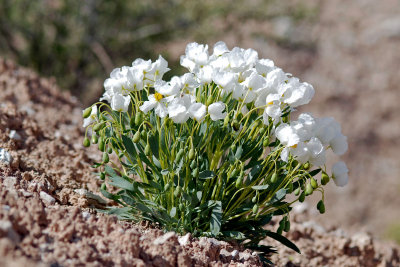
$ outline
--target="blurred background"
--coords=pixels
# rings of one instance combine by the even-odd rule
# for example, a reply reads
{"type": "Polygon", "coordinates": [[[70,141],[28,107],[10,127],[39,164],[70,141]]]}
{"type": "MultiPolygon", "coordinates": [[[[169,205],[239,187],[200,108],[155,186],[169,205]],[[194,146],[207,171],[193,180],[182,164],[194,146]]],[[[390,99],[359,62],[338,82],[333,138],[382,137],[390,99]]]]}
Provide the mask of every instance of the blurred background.
{"type": "Polygon", "coordinates": [[[320,222],[326,228],[340,227],[349,232],[368,231],[377,237],[395,240],[400,243],[400,18],[400,0],[394,0],[336,0],[324,1],[320,0],[284,1],[278,0],[198,1],[176,0],[163,1],[149,0],[145,1],[45,0],[0,0],[0,56],[10,59],[23,66],[33,69],[45,77],[55,77],[61,89],[71,91],[85,106],[97,100],[103,91],[102,84],[113,68],[130,64],[135,58],[156,59],[159,53],[167,59],[172,70],[167,76],[184,73],[179,66],[179,58],[188,42],[195,41],[212,45],[217,41],[224,40],[230,48],[237,46],[256,49],[261,57],[269,58],[286,71],[314,85],[316,95],[312,102],[300,110],[310,112],[317,116],[332,116],[342,124],[342,132],[349,137],[350,149],[343,159],[348,163],[350,171],[350,182],[346,188],[336,188],[333,183],[326,187],[326,214],[319,216],[315,207],[316,199],[307,202],[312,211],[309,218],[320,222]]]}

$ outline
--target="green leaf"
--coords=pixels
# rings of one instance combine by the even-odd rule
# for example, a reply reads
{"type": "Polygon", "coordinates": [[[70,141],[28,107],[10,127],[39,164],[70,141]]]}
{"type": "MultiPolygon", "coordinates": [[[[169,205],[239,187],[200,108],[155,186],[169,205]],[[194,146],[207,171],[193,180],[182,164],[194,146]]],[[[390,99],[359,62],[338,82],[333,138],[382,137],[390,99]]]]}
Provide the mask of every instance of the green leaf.
{"type": "Polygon", "coordinates": [[[281,200],[285,197],[286,193],[286,189],[282,188],[283,189],[278,190],[273,197],[269,203],[272,204],[281,200]]]}
{"type": "Polygon", "coordinates": [[[264,190],[268,188],[270,186],[268,185],[259,185],[255,186],[252,186],[252,189],[257,190],[264,190]]]}
{"type": "Polygon", "coordinates": [[[205,170],[205,171],[200,172],[199,177],[201,179],[209,179],[215,177],[215,173],[214,172],[209,170],[205,170]]]}
{"type": "Polygon", "coordinates": [[[309,172],[310,175],[313,176],[317,175],[321,170],[320,167],[319,169],[315,169],[315,170],[309,172]]]}
{"type": "Polygon", "coordinates": [[[258,174],[262,168],[261,169],[261,165],[257,165],[253,167],[250,172],[248,176],[249,180],[249,182],[250,182],[254,181],[257,177],[258,174]]]}
{"type": "Polygon", "coordinates": [[[276,240],[289,248],[290,248],[300,254],[302,254],[301,253],[298,247],[293,243],[285,237],[277,233],[269,231],[267,231],[267,236],[268,236],[276,240]]]}
{"type": "Polygon", "coordinates": [[[110,177],[111,182],[109,184],[116,187],[124,189],[131,191],[135,191],[134,190],[132,182],[130,182],[126,180],[119,176],[113,176],[115,177],[110,177]]]}
{"type": "Polygon", "coordinates": [[[121,195],[121,199],[127,204],[131,206],[135,206],[136,202],[135,200],[130,197],[126,195],[121,195]]]}
{"type": "Polygon", "coordinates": [[[152,152],[156,159],[157,158],[158,160],[159,156],[159,151],[158,140],[157,136],[153,136],[153,135],[149,137],[149,144],[152,152]]]}
{"type": "Polygon", "coordinates": [[[116,201],[116,202],[121,203],[119,200],[120,197],[117,195],[112,194],[105,190],[101,189],[100,190],[100,191],[105,198],[116,201]]]}
{"type": "Polygon", "coordinates": [[[242,145],[241,145],[237,147],[235,155],[235,158],[238,160],[241,158],[243,151],[242,145]]]}
{"type": "Polygon", "coordinates": [[[221,201],[209,201],[209,206],[212,205],[213,205],[211,216],[210,227],[211,232],[213,236],[217,236],[219,233],[221,228],[222,214],[222,206],[221,201]]]}
{"type": "Polygon", "coordinates": [[[134,160],[137,155],[137,153],[134,145],[132,141],[128,136],[124,135],[122,135],[122,139],[124,146],[126,150],[130,156],[132,161],[134,160]]]}
{"type": "Polygon", "coordinates": [[[105,171],[108,175],[112,177],[117,176],[118,176],[117,174],[111,166],[107,165],[105,165],[105,171]]]}
{"type": "Polygon", "coordinates": [[[229,238],[240,240],[242,240],[246,238],[246,237],[242,232],[236,231],[222,231],[221,233],[225,236],[229,238]]]}
{"type": "Polygon", "coordinates": [[[122,208],[114,208],[109,210],[108,213],[109,214],[117,215],[121,215],[125,213],[127,213],[132,210],[131,209],[130,207],[124,207],[122,208]]]}

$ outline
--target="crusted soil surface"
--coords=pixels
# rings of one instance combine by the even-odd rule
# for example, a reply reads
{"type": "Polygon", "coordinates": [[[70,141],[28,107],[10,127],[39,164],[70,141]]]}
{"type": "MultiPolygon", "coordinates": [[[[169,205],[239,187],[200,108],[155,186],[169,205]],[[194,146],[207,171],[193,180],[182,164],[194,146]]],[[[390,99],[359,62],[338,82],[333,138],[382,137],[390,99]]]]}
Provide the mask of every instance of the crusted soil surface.
{"type": "MultiPolygon", "coordinates": [[[[97,213],[93,210],[108,204],[98,193],[99,182],[92,173],[91,163],[101,156],[93,149],[86,149],[81,146],[84,133],[81,127],[81,109],[78,102],[72,97],[66,94],[61,94],[54,82],[39,77],[30,71],[0,60],[0,148],[12,158],[9,162],[4,157],[0,165],[0,266],[219,266],[261,266],[260,260],[256,253],[228,243],[210,238],[195,239],[188,235],[181,237],[171,232],[165,233],[161,230],[119,221],[114,217],[97,213]]],[[[288,237],[296,242],[303,254],[299,255],[270,240],[264,240],[265,244],[277,246],[279,254],[271,257],[278,266],[396,266],[400,264],[398,252],[395,246],[374,241],[370,235],[363,233],[353,236],[348,236],[339,230],[326,230],[312,222],[304,223],[310,216],[303,213],[304,207],[297,207],[295,218],[300,218],[299,223],[295,223],[288,237]]]]}

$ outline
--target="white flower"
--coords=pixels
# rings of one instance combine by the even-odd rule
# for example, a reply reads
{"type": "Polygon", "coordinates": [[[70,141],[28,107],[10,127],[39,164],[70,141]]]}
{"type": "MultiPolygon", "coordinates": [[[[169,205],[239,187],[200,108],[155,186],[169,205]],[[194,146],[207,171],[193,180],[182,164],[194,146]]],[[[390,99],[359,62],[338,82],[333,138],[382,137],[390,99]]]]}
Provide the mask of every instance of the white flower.
{"type": "Polygon", "coordinates": [[[184,91],[192,92],[200,85],[196,80],[194,74],[190,73],[186,73],[180,77],[181,82],[183,89],[182,87],[182,91],[186,92],[184,91]]]}
{"type": "Polygon", "coordinates": [[[208,106],[208,113],[210,114],[210,118],[214,121],[222,119],[224,119],[226,115],[226,112],[222,112],[225,110],[225,104],[222,102],[215,102],[217,103],[212,103],[212,104],[208,106]]]}
{"type": "Polygon", "coordinates": [[[182,97],[173,99],[168,105],[168,114],[171,119],[176,123],[182,123],[186,122],[189,118],[190,116],[189,109],[192,104],[194,101],[194,97],[190,95],[183,95],[182,97]]]}
{"type": "Polygon", "coordinates": [[[307,104],[309,103],[314,95],[315,91],[311,84],[305,83],[299,83],[298,79],[296,78],[291,78],[287,84],[282,84],[281,88],[285,88],[280,92],[284,97],[284,102],[288,104],[292,107],[296,107],[307,104]]]}
{"type": "Polygon", "coordinates": [[[277,127],[275,132],[276,134],[277,139],[285,146],[291,147],[296,145],[299,143],[300,139],[294,128],[287,124],[283,123],[277,127]]]}
{"type": "Polygon", "coordinates": [[[170,70],[168,67],[168,63],[160,54],[159,57],[156,61],[151,64],[151,68],[148,70],[148,74],[146,74],[147,79],[154,81],[154,82],[157,81],[161,80],[164,74],[170,70]]]}
{"type": "Polygon", "coordinates": [[[280,84],[285,82],[288,78],[286,74],[280,68],[276,68],[267,74],[266,81],[266,85],[267,89],[272,90],[276,90],[277,88],[280,84]]]}
{"type": "Polygon", "coordinates": [[[280,116],[282,115],[281,102],[281,98],[279,94],[269,94],[266,99],[266,103],[267,107],[265,108],[264,113],[266,114],[274,120],[279,120],[280,116]]]}
{"type": "Polygon", "coordinates": [[[132,67],[139,70],[145,74],[149,72],[152,68],[152,64],[151,60],[144,60],[140,58],[139,58],[132,62],[132,67]]]}
{"type": "Polygon", "coordinates": [[[170,82],[160,81],[155,83],[154,87],[156,91],[163,95],[170,96],[174,95],[178,95],[180,93],[183,86],[180,78],[176,76],[175,76],[173,77],[172,77],[170,82]]]}
{"type": "Polygon", "coordinates": [[[272,60],[268,59],[259,59],[261,60],[257,61],[255,67],[257,71],[261,76],[266,77],[267,77],[267,74],[274,69],[274,63],[272,60]]]}
{"type": "Polygon", "coordinates": [[[220,56],[224,54],[225,53],[229,52],[229,50],[224,42],[220,41],[216,43],[213,48],[213,56],[220,56]]]}
{"type": "Polygon", "coordinates": [[[163,118],[167,116],[168,112],[166,105],[166,103],[173,97],[168,98],[164,98],[160,93],[156,93],[148,96],[148,101],[145,101],[142,106],[138,108],[145,113],[149,112],[149,111],[154,109],[156,114],[161,118],[163,118]]]}
{"type": "Polygon", "coordinates": [[[327,117],[325,118],[321,118],[316,120],[316,129],[315,136],[319,138],[324,145],[329,145],[332,139],[336,137],[341,131],[341,129],[340,124],[331,117],[327,117]]]}
{"type": "Polygon", "coordinates": [[[339,133],[330,141],[330,145],[333,151],[336,155],[342,155],[346,152],[348,148],[347,137],[340,133],[339,133]]]}
{"type": "Polygon", "coordinates": [[[340,187],[341,187],[345,186],[348,182],[348,173],[349,171],[345,163],[341,161],[340,161],[336,163],[335,163],[332,168],[332,176],[336,185],[340,187]]]}
{"type": "Polygon", "coordinates": [[[125,85],[126,89],[130,89],[134,91],[138,91],[143,89],[143,82],[144,76],[143,71],[133,67],[131,67],[126,70],[126,80],[125,85]]]}
{"type": "Polygon", "coordinates": [[[256,93],[260,90],[265,86],[265,79],[260,75],[256,72],[251,72],[251,74],[247,77],[243,83],[243,85],[247,87],[247,91],[243,93],[245,100],[244,98],[245,103],[248,103],[253,102],[257,95],[256,93]]]}
{"type": "Polygon", "coordinates": [[[111,108],[116,111],[123,112],[127,112],[130,102],[130,96],[125,96],[118,94],[116,94],[112,97],[111,102],[111,108]]]}
{"type": "Polygon", "coordinates": [[[212,80],[214,71],[213,67],[209,65],[205,65],[197,70],[196,75],[200,82],[200,83],[205,84],[210,83],[212,80]]]}
{"type": "Polygon", "coordinates": [[[253,66],[258,59],[258,54],[255,50],[251,49],[247,49],[247,50],[241,48],[235,47],[228,54],[227,52],[227,56],[229,63],[229,68],[235,72],[242,72],[249,68],[253,66]]]}
{"type": "Polygon", "coordinates": [[[191,118],[195,119],[200,122],[203,120],[207,112],[206,107],[204,104],[200,103],[193,103],[189,108],[188,112],[189,112],[191,118]]]}
{"type": "Polygon", "coordinates": [[[85,128],[91,124],[96,121],[97,113],[97,107],[98,106],[94,105],[92,107],[91,113],[88,118],[85,118],[83,122],[83,127],[85,128]]]}
{"type": "Polygon", "coordinates": [[[196,68],[201,67],[208,64],[209,58],[208,49],[208,45],[204,45],[194,42],[188,44],[185,51],[185,55],[181,56],[180,60],[180,64],[184,67],[188,68],[191,72],[194,72],[196,68]]]}

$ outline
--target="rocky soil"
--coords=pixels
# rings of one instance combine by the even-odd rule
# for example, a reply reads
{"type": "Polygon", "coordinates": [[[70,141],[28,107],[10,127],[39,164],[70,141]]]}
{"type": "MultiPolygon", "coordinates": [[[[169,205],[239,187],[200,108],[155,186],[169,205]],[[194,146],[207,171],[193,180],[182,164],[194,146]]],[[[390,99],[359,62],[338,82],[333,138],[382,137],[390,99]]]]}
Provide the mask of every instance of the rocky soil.
{"type": "MultiPolygon", "coordinates": [[[[98,192],[99,182],[92,173],[91,163],[101,156],[96,151],[82,147],[83,132],[80,106],[77,100],[67,94],[61,94],[54,82],[39,77],[33,72],[16,66],[10,62],[0,61],[0,266],[220,266],[261,266],[260,260],[256,253],[233,244],[208,238],[195,239],[189,235],[182,237],[170,232],[166,234],[160,230],[117,220],[113,217],[97,213],[94,209],[104,207],[107,203],[98,192]]],[[[400,266],[400,260],[396,245],[380,243],[367,234],[347,235],[340,229],[325,229],[314,222],[306,221],[310,216],[304,213],[304,207],[296,207],[295,222],[289,235],[303,252],[300,256],[269,240],[264,240],[265,244],[277,246],[279,254],[271,258],[278,266],[400,266]]]]}

